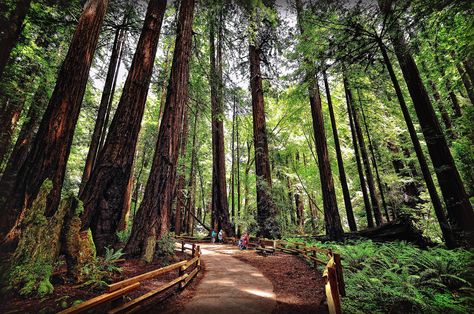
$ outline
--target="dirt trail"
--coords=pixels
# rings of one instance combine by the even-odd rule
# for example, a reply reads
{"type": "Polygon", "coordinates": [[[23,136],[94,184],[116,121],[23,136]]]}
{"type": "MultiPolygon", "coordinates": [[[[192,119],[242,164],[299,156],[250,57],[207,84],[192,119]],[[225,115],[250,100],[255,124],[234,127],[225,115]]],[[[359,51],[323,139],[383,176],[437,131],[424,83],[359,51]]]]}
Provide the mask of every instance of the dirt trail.
{"type": "Polygon", "coordinates": [[[239,252],[235,246],[221,245],[201,244],[202,258],[206,265],[206,273],[196,290],[193,298],[185,305],[184,312],[189,314],[204,313],[271,313],[276,305],[276,298],[272,283],[256,268],[233,257],[232,254],[239,252]]]}

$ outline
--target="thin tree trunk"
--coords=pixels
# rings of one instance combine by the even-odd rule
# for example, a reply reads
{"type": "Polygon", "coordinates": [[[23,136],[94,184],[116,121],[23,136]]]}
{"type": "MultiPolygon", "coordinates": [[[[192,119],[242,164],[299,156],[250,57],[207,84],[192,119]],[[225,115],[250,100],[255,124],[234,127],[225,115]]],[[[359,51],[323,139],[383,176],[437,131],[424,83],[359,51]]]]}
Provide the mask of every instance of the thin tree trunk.
{"type": "Polygon", "coordinates": [[[132,171],[136,147],[153,68],[162,23],[166,7],[166,0],[150,0],[147,11],[144,24],[131,67],[124,86],[122,95],[113,120],[109,129],[104,146],[100,152],[90,177],[80,197],[84,204],[83,228],[91,228],[98,253],[103,254],[106,245],[116,243],[116,232],[126,200],[125,196],[132,171]]]}
{"type": "MultiPolygon", "coordinates": [[[[188,122],[188,110],[185,108],[183,112],[182,132],[180,142],[180,170],[178,176],[175,194],[177,195],[177,199],[175,213],[175,233],[179,236],[181,232],[181,228],[180,224],[181,220],[181,214],[185,208],[186,204],[187,192],[185,190],[186,173],[186,151],[188,140],[189,129],[188,122]]],[[[189,198],[188,201],[189,204],[189,198]]]]}
{"type": "Polygon", "coordinates": [[[297,219],[298,233],[302,234],[304,231],[304,204],[303,199],[299,193],[295,193],[294,198],[295,196],[295,202],[297,217],[297,219]]]}
{"type": "Polygon", "coordinates": [[[193,16],[195,0],[183,0],[180,5],[174,54],[166,101],[160,126],[152,166],[142,202],[134,221],[130,238],[125,249],[131,255],[140,254],[144,260],[151,261],[154,255],[156,240],[164,236],[169,230],[169,219],[168,215],[176,177],[177,160],[179,153],[179,132],[175,131],[182,129],[182,114],[188,100],[189,65],[191,53],[193,16]]]}
{"type": "Polygon", "coordinates": [[[197,159],[197,146],[196,148],[197,140],[197,128],[198,110],[195,111],[193,130],[191,161],[190,171],[190,175],[188,183],[188,195],[189,193],[188,201],[186,205],[187,211],[191,217],[190,220],[192,223],[187,226],[192,228],[188,229],[188,233],[192,234],[194,230],[193,225],[194,227],[194,221],[193,216],[195,216],[196,182],[196,175],[195,171],[197,159]]]}
{"type": "Polygon", "coordinates": [[[90,144],[82,177],[79,195],[83,190],[89,178],[98,154],[101,137],[106,137],[101,133],[105,131],[104,124],[107,113],[110,100],[113,96],[113,90],[115,75],[119,66],[121,53],[123,46],[125,34],[124,29],[118,28],[115,33],[115,37],[107,74],[99,108],[90,144]]]}
{"type": "Polygon", "coordinates": [[[365,170],[366,178],[373,211],[375,219],[375,222],[377,226],[381,225],[383,222],[382,213],[381,215],[380,206],[377,197],[376,198],[375,186],[372,172],[369,159],[365,142],[359,120],[359,114],[357,109],[355,103],[351,103],[352,117],[358,141],[365,170]]]}
{"type": "Polygon", "coordinates": [[[370,134],[363,107],[359,88],[358,91],[358,95],[360,107],[361,112],[363,121],[362,121],[364,125],[369,145],[369,150],[371,154],[371,158],[373,166],[375,170],[377,183],[378,183],[379,190],[385,215],[387,221],[390,221],[390,218],[388,212],[387,206],[383,189],[378,169],[376,158],[374,151],[374,148],[370,134]]]}
{"type": "Polygon", "coordinates": [[[379,39],[379,47],[382,53],[385,65],[388,71],[400,105],[415,152],[429,193],[445,242],[448,247],[456,246],[456,241],[454,232],[448,222],[440,199],[430,172],[428,164],[425,157],[408,109],[403,94],[386,49],[382,41],[379,39]]]}
{"type": "MultiPolygon", "coordinates": [[[[438,180],[446,205],[448,216],[451,226],[458,235],[458,245],[463,241],[466,246],[472,246],[474,243],[474,213],[468,198],[462,181],[437,118],[430,100],[422,81],[416,64],[408,49],[399,25],[394,24],[394,29],[395,33],[392,37],[392,43],[410,94],[422,129],[438,180]]],[[[382,6],[382,10],[388,14],[391,8],[382,6]]]]}
{"type": "MultiPolygon", "coordinates": [[[[15,46],[23,28],[23,23],[26,16],[29,10],[30,6],[31,0],[17,0],[15,5],[15,9],[11,12],[9,16],[4,18],[0,18],[0,79],[2,78],[5,67],[9,59],[11,52],[15,46]]],[[[0,8],[3,9],[7,9],[2,5],[0,8]]]]}
{"type": "Polygon", "coordinates": [[[349,189],[347,184],[347,180],[346,175],[344,168],[343,159],[340,146],[335,116],[333,108],[329,85],[325,71],[323,71],[323,76],[327,98],[328,107],[330,115],[332,129],[334,140],[337,159],[339,173],[339,177],[341,184],[345,205],[347,218],[348,220],[350,231],[357,231],[357,227],[353,211],[349,189]]]}
{"type": "Polygon", "coordinates": [[[66,166],[79,113],[88,78],[93,56],[98,40],[99,33],[109,0],[88,0],[85,5],[66,57],[58,76],[55,88],[26,161],[14,179],[8,182],[0,181],[0,208],[3,208],[2,219],[0,230],[0,239],[19,222],[18,217],[23,217],[22,213],[24,209],[29,208],[35,199],[40,188],[46,180],[51,180],[53,184],[47,200],[46,216],[51,217],[58,208],[66,166]]]}
{"type": "Polygon", "coordinates": [[[224,135],[223,120],[224,112],[222,94],[222,70],[218,67],[222,64],[221,53],[221,47],[222,43],[219,35],[216,52],[215,37],[215,22],[211,20],[209,27],[210,59],[210,69],[211,73],[210,84],[211,89],[212,133],[213,172],[212,178],[212,211],[217,222],[217,228],[225,231],[228,236],[232,236],[234,234],[232,226],[229,220],[227,197],[225,168],[225,156],[224,135]]]}
{"type": "Polygon", "coordinates": [[[237,159],[237,208],[237,218],[239,222],[237,229],[237,236],[241,237],[241,226],[240,222],[241,216],[241,190],[240,169],[240,161],[241,155],[240,155],[239,126],[239,118],[237,114],[236,119],[236,139],[237,145],[236,149],[237,159]]]}
{"type": "Polygon", "coordinates": [[[34,95],[24,123],[22,127],[11,154],[6,164],[1,180],[5,185],[9,185],[23,165],[31,147],[31,143],[39,126],[41,115],[43,114],[44,110],[48,103],[48,95],[46,87],[47,85],[47,80],[43,79],[39,85],[34,95]]]}
{"type": "Polygon", "coordinates": [[[353,100],[352,93],[349,87],[348,81],[344,73],[343,81],[345,92],[350,126],[354,150],[361,188],[362,191],[368,226],[368,228],[374,227],[373,217],[372,213],[372,209],[367,191],[366,183],[363,171],[363,169],[359,153],[359,146],[357,141],[357,137],[353,120],[352,108],[353,100]]]}
{"type": "MultiPolygon", "coordinates": [[[[318,158],[318,162],[322,193],[325,218],[326,233],[331,240],[339,240],[343,238],[344,232],[342,226],[338,209],[336,196],[329,156],[323,118],[322,105],[319,88],[315,71],[307,71],[306,76],[306,81],[308,84],[308,89],[312,118],[313,129],[315,141],[315,145],[318,158]]],[[[296,0],[298,23],[301,34],[305,36],[305,31],[303,23],[303,8],[301,0],[296,0]]],[[[304,63],[308,68],[312,66],[310,61],[305,58],[304,63]]]]}
{"type": "Polygon", "coordinates": [[[235,101],[234,99],[233,105],[232,126],[232,135],[231,152],[232,156],[231,161],[231,213],[232,219],[231,221],[235,231],[235,130],[236,110],[236,106],[235,101]]]}
{"type": "Polygon", "coordinates": [[[474,90],[472,78],[472,76],[470,80],[469,76],[468,71],[463,69],[461,65],[457,63],[456,62],[456,67],[466,90],[471,103],[472,104],[474,104],[474,90]]]}

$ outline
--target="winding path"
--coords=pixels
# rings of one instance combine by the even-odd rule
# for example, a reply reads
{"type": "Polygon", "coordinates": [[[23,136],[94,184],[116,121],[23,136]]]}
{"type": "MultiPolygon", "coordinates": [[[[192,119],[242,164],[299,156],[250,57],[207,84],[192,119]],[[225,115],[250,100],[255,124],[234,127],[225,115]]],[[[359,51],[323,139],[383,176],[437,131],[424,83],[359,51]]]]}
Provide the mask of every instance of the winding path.
{"type": "Polygon", "coordinates": [[[227,245],[221,245],[201,244],[202,258],[205,264],[206,270],[204,278],[200,282],[192,299],[185,306],[184,313],[188,314],[205,313],[271,313],[276,304],[276,297],[273,291],[273,285],[258,269],[233,257],[232,254],[237,253],[237,248],[227,245]]]}

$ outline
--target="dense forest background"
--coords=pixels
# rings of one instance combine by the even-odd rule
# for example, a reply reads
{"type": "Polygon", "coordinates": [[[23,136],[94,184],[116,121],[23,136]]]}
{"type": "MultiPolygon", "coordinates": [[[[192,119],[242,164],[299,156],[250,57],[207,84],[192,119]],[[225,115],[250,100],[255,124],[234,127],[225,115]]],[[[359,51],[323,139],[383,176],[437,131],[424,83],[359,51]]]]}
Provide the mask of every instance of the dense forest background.
{"type": "MultiPolygon", "coordinates": [[[[96,1],[22,1],[0,1],[1,50],[0,55],[0,208],[3,217],[0,228],[1,244],[16,255],[16,264],[32,263],[18,251],[32,251],[26,233],[43,232],[30,224],[41,216],[49,221],[62,211],[66,221],[80,217],[77,234],[90,228],[99,256],[111,247],[125,247],[126,252],[149,260],[171,234],[205,234],[212,228],[224,229],[228,235],[245,233],[271,238],[299,235],[326,235],[326,240],[342,240],[345,234],[391,222],[395,225],[410,223],[424,239],[422,243],[441,244],[449,248],[472,247],[474,232],[472,202],[474,195],[474,120],[473,5],[471,1],[211,1],[96,1]]],[[[62,222],[58,227],[57,238],[61,237],[62,222]]]]}

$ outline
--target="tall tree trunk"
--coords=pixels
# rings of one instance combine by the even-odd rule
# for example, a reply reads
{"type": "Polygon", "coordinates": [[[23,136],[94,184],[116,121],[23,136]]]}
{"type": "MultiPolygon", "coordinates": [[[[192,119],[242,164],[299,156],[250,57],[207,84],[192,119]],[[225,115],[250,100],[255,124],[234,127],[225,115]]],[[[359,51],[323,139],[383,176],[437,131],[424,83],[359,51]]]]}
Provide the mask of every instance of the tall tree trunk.
{"type": "Polygon", "coordinates": [[[250,72],[250,80],[252,99],[253,127],[253,131],[255,150],[256,181],[257,199],[257,222],[259,226],[258,235],[267,238],[279,238],[280,232],[276,219],[276,208],[271,195],[271,187],[272,187],[267,136],[262,79],[260,67],[260,50],[254,45],[250,43],[249,48],[250,72]]]}
{"type": "Polygon", "coordinates": [[[175,234],[179,235],[181,232],[181,227],[180,225],[182,214],[185,208],[187,195],[188,194],[185,190],[186,173],[186,150],[188,142],[188,135],[189,131],[188,122],[188,110],[185,108],[183,111],[183,118],[181,135],[180,142],[180,168],[177,181],[175,195],[176,193],[177,199],[175,213],[175,234]]]}
{"type": "Polygon", "coordinates": [[[379,190],[385,215],[387,221],[391,221],[388,213],[387,206],[385,199],[385,197],[379,173],[378,168],[376,157],[374,152],[374,148],[370,134],[363,107],[362,102],[360,91],[358,88],[358,93],[359,103],[363,121],[362,121],[364,125],[369,145],[369,149],[371,156],[372,163],[376,174],[376,178],[378,185],[379,190]]]}
{"type": "Polygon", "coordinates": [[[170,206],[176,179],[176,171],[179,152],[179,132],[175,131],[182,129],[182,114],[188,100],[189,65],[190,61],[192,41],[192,29],[195,0],[183,0],[180,5],[177,29],[177,33],[174,53],[165,106],[159,130],[152,166],[142,202],[135,218],[130,238],[125,249],[131,255],[140,254],[144,260],[151,261],[154,255],[156,241],[168,232],[170,206]]]}
{"type": "Polygon", "coordinates": [[[304,202],[302,197],[299,193],[295,193],[295,202],[297,218],[298,233],[302,234],[304,231],[304,202]]]}
{"type": "Polygon", "coordinates": [[[24,106],[25,102],[26,95],[23,93],[13,98],[9,98],[6,103],[5,108],[0,117],[0,166],[2,165],[3,161],[8,155],[9,150],[11,145],[12,138],[24,106]]]}
{"type": "Polygon", "coordinates": [[[116,232],[126,200],[125,196],[132,171],[138,137],[152,73],[162,22],[166,8],[166,0],[150,0],[147,11],[144,24],[133,60],[123,90],[122,95],[108,133],[104,146],[100,152],[90,177],[80,197],[84,204],[84,213],[82,217],[83,228],[90,227],[92,232],[98,253],[103,254],[106,245],[110,245],[116,241],[116,232]]]}
{"type": "Polygon", "coordinates": [[[456,246],[456,238],[454,232],[448,222],[440,199],[430,172],[428,164],[425,157],[408,109],[400,85],[396,76],[391,62],[386,49],[381,39],[379,39],[378,43],[383,56],[384,62],[389,74],[399,102],[414,149],[429,193],[445,242],[448,247],[452,247],[456,246]]]}
{"type": "Polygon", "coordinates": [[[239,222],[238,226],[237,227],[237,236],[241,237],[241,226],[240,222],[241,216],[241,189],[240,168],[240,161],[241,155],[240,155],[239,126],[239,118],[237,114],[236,119],[236,136],[237,148],[236,146],[237,162],[236,168],[237,174],[237,218],[239,222]]]}
{"type": "MultiPolygon", "coordinates": [[[[464,241],[465,246],[472,246],[474,243],[474,213],[468,198],[460,176],[444,136],[430,100],[422,81],[416,64],[410,53],[399,26],[395,22],[392,40],[395,53],[399,62],[422,129],[438,180],[446,205],[448,216],[451,226],[455,231],[459,237],[459,241],[464,241]]],[[[381,10],[388,15],[390,12],[390,6],[383,6],[383,0],[381,0],[381,10]]]]}
{"type": "Polygon", "coordinates": [[[211,73],[210,84],[211,89],[212,133],[213,172],[212,178],[212,211],[217,222],[217,229],[223,229],[229,237],[234,234],[232,225],[229,220],[227,197],[225,167],[225,156],[224,135],[223,120],[224,112],[222,94],[222,72],[219,65],[222,65],[221,52],[220,52],[222,43],[219,38],[216,52],[215,37],[215,22],[211,19],[209,27],[210,59],[210,69],[211,73]]]}
{"type": "Polygon", "coordinates": [[[101,133],[105,131],[104,125],[110,101],[113,96],[113,90],[115,75],[119,66],[121,53],[125,37],[125,31],[121,28],[117,28],[114,41],[107,74],[99,108],[90,144],[82,177],[79,195],[83,191],[84,187],[88,180],[97,157],[101,137],[106,137],[101,133]]]}
{"type": "Polygon", "coordinates": [[[365,142],[359,120],[359,114],[357,109],[355,103],[351,103],[352,117],[361,153],[362,159],[364,165],[367,183],[373,211],[375,220],[377,227],[383,223],[382,213],[381,215],[380,206],[377,197],[376,198],[375,186],[372,172],[369,159],[365,142]]]}
{"type": "Polygon", "coordinates": [[[196,146],[197,142],[197,127],[198,111],[196,110],[194,114],[194,120],[193,131],[191,161],[190,171],[190,175],[188,183],[188,201],[186,204],[186,210],[191,217],[189,221],[192,222],[187,226],[190,227],[187,232],[192,234],[194,230],[193,225],[194,227],[194,219],[193,215],[195,215],[195,203],[196,196],[195,198],[196,190],[196,176],[197,150],[196,146]]]}
{"type": "MultiPolygon", "coordinates": [[[[31,0],[18,0],[13,2],[15,2],[15,6],[14,10],[10,13],[8,17],[0,18],[0,79],[2,78],[5,67],[9,59],[11,53],[20,35],[23,28],[23,23],[26,16],[29,10],[30,6],[31,0]]],[[[2,5],[0,8],[3,9],[7,9],[2,5]]]]}
{"type": "Polygon", "coordinates": [[[235,176],[235,132],[236,110],[236,106],[235,101],[234,99],[233,105],[232,126],[232,135],[231,152],[232,156],[231,161],[231,210],[232,224],[234,227],[234,231],[235,229],[235,176]]]}
{"type": "MultiPolygon", "coordinates": [[[[322,109],[322,105],[319,88],[317,80],[316,71],[312,70],[306,72],[306,81],[308,85],[308,89],[312,118],[315,143],[318,158],[318,162],[322,193],[325,218],[326,233],[331,240],[341,240],[344,234],[339,214],[335,190],[331,168],[324,125],[324,121],[322,109]]],[[[301,0],[296,0],[298,23],[301,34],[305,35],[303,15],[303,8],[301,0]]],[[[309,68],[314,67],[309,60],[305,59],[304,64],[309,68]]]]}
{"type": "Polygon", "coordinates": [[[45,213],[49,218],[55,213],[58,207],[66,166],[79,113],[89,74],[90,67],[98,39],[99,33],[109,0],[88,0],[85,5],[66,57],[58,76],[55,88],[26,161],[14,180],[8,182],[0,181],[0,208],[3,208],[2,219],[0,230],[0,239],[14,227],[16,219],[24,215],[20,214],[33,203],[44,181],[50,179],[54,185],[48,195],[45,213]]]}
{"type": "Polygon", "coordinates": [[[343,193],[347,217],[349,225],[350,231],[357,231],[357,227],[353,211],[349,189],[347,183],[346,173],[345,173],[342,155],[339,140],[335,116],[333,108],[329,85],[325,71],[323,71],[323,76],[327,98],[328,107],[330,115],[332,129],[334,140],[335,147],[338,166],[339,176],[343,193]]]}
{"type": "Polygon", "coordinates": [[[48,82],[44,78],[39,85],[34,95],[24,123],[22,126],[14,147],[6,164],[1,180],[7,186],[11,184],[11,180],[14,180],[19,170],[23,165],[31,147],[31,143],[39,126],[41,115],[43,114],[44,110],[48,103],[48,95],[46,87],[48,82]]]}
{"type": "Polygon", "coordinates": [[[461,65],[457,63],[456,62],[456,67],[466,90],[471,103],[472,104],[474,104],[474,85],[473,87],[474,82],[472,80],[472,74],[470,80],[469,76],[468,71],[463,69],[461,65]]]}
{"type": "Polygon", "coordinates": [[[360,158],[359,147],[353,119],[352,108],[353,101],[352,92],[349,87],[348,81],[345,73],[343,80],[346,98],[346,102],[347,106],[352,139],[356,161],[359,177],[361,189],[362,191],[368,226],[368,228],[373,228],[374,226],[372,211],[372,209],[367,190],[366,182],[363,171],[362,163],[360,158]]]}

